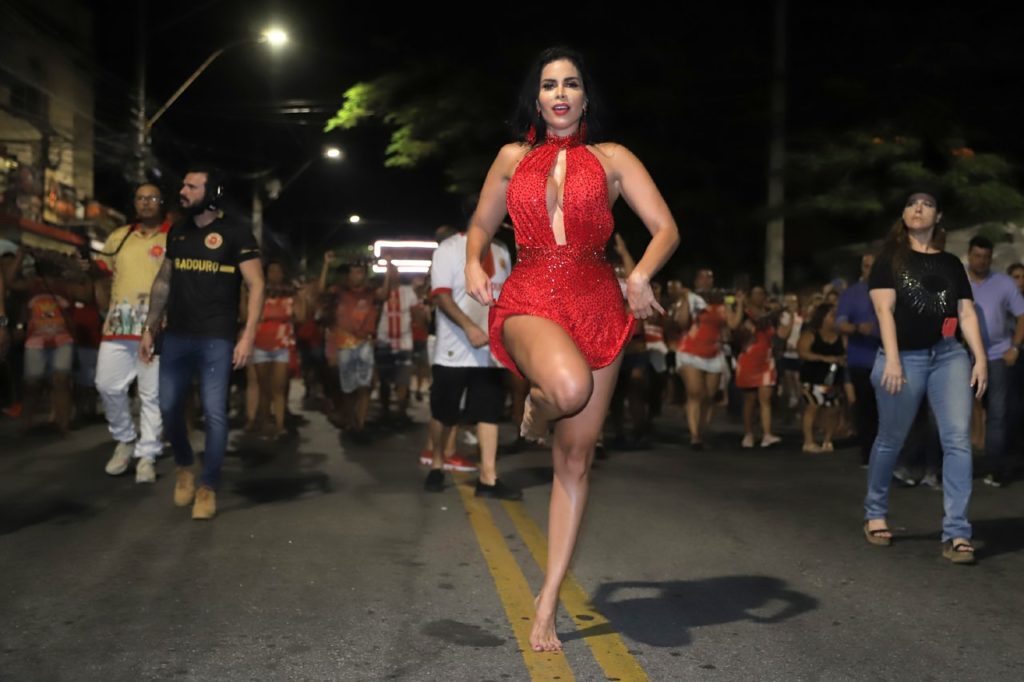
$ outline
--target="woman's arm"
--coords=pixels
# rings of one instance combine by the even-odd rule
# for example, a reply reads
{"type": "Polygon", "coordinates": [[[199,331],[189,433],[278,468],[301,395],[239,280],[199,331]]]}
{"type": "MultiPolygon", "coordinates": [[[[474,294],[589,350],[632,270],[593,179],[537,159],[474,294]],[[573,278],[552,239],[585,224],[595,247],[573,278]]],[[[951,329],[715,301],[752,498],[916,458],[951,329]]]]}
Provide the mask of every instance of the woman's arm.
{"type": "Polygon", "coordinates": [[[981,398],[987,388],[987,357],[982,338],[973,299],[959,299],[958,304],[958,316],[964,337],[974,356],[974,364],[971,376],[971,385],[975,390],[976,397],[981,398]]]}
{"type": "Polygon", "coordinates": [[[639,159],[623,146],[615,144],[599,145],[610,165],[612,178],[627,203],[642,221],[652,236],[644,254],[631,273],[627,281],[627,297],[634,315],[643,320],[655,311],[664,312],[659,303],[655,301],[650,286],[650,280],[664,265],[676,249],[680,241],[678,229],[669,209],[653,180],[639,159]]]}
{"type": "Polygon", "coordinates": [[[641,220],[652,235],[652,239],[631,276],[648,281],[663,267],[680,242],[677,226],[667,205],[650,175],[639,159],[626,148],[617,144],[605,144],[600,147],[606,153],[612,172],[612,178],[625,201],[641,220]]]}
{"type": "Polygon", "coordinates": [[[513,171],[527,149],[523,144],[513,143],[502,147],[489,170],[480,194],[480,198],[467,230],[466,261],[465,272],[467,293],[478,302],[485,305],[493,305],[493,300],[490,277],[483,270],[481,260],[491,240],[501,226],[502,221],[507,214],[506,190],[513,171]]]}
{"type": "Polygon", "coordinates": [[[797,348],[799,359],[806,361],[825,361],[824,357],[810,351],[814,340],[814,334],[809,330],[805,330],[800,335],[797,348]]]}
{"type": "Polygon", "coordinates": [[[684,330],[689,327],[691,320],[691,312],[689,302],[689,290],[684,290],[682,296],[677,302],[672,305],[671,310],[673,319],[680,329],[684,330]]]}
{"type": "Polygon", "coordinates": [[[744,319],[744,311],[745,295],[743,291],[738,291],[735,295],[735,302],[733,306],[724,305],[726,324],[730,330],[735,330],[740,326],[744,319]]]}
{"type": "Polygon", "coordinates": [[[788,339],[795,323],[795,314],[785,310],[783,310],[779,319],[779,324],[776,328],[776,336],[782,339],[788,339]],[[787,322],[783,323],[783,319],[787,319],[787,322]]]}
{"type": "Polygon", "coordinates": [[[335,255],[333,251],[328,250],[325,253],[321,272],[316,284],[317,288],[315,290],[317,293],[326,291],[327,287],[327,280],[329,271],[335,259],[335,255]]]}
{"type": "Polygon", "coordinates": [[[891,395],[899,392],[906,381],[901,365],[897,340],[896,327],[893,313],[896,299],[895,289],[872,289],[869,294],[878,320],[882,344],[886,359],[881,384],[891,395]]]}

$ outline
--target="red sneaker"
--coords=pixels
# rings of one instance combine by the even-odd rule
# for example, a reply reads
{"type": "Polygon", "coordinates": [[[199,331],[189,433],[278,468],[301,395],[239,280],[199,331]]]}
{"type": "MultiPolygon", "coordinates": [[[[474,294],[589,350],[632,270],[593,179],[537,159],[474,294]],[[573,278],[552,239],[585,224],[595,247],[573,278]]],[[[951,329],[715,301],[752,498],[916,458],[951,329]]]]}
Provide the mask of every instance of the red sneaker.
{"type": "Polygon", "coordinates": [[[459,455],[455,454],[445,460],[444,465],[444,469],[450,471],[472,472],[477,470],[477,466],[459,455]]]}
{"type": "Polygon", "coordinates": [[[431,466],[433,459],[433,454],[432,450],[427,449],[423,449],[419,456],[419,464],[426,466],[431,466]]]}

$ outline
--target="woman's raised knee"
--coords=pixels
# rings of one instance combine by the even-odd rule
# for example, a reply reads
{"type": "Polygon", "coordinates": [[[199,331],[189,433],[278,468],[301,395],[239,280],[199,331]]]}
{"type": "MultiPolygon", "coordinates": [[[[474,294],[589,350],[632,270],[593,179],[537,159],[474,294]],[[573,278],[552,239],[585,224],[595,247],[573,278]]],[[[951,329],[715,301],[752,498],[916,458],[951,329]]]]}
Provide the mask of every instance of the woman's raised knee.
{"type": "Polygon", "coordinates": [[[567,371],[561,372],[542,388],[545,396],[561,415],[574,415],[583,409],[589,400],[593,390],[593,378],[589,372],[567,371]]]}

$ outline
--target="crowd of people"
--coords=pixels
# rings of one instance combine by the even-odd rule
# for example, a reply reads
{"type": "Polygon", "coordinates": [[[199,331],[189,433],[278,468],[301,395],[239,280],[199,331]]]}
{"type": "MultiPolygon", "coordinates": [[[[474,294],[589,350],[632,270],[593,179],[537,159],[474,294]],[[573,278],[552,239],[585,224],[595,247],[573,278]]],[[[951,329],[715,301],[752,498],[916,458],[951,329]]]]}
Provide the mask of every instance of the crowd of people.
{"type": "Polygon", "coordinates": [[[886,521],[890,483],[927,485],[944,492],[943,555],[956,563],[974,560],[966,511],[972,483],[972,442],[986,453],[979,470],[988,485],[1004,486],[1013,473],[1011,455],[1021,451],[1024,365],[1018,361],[1024,339],[1024,264],[1012,265],[1007,275],[991,271],[993,243],[973,238],[965,262],[945,252],[938,192],[912,191],[882,252],[862,255],[859,279],[777,294],[751,282],[723,289],[708,266],[697,269],[689,288],[682,278],[656,278],[680,240],[672,215],[640,162],[626,148],[600,139],[600,112],[581,58],[569,50],[543,53],[522,90],[519,141],[501,148],[465,233],[440,227],[429,275],[404,278],[394,266],[375,279],[367,264],[326,253],[318,276],[290,274],[284,261],[265,260],[250,230],[221,213],[222,181],[215,168],[196,166],[186,172],[171,221],[160,186],[145,182],[134,191],[134,222],[113,232],[92,259],[24,249],[3,256],[0,288],[0,395],[5,413],[29,428],[45,409],[61,434],[102,407],[115,446],[105,472],[117,476],[132,468],[139,484],[156,481],[156,460],[168,441],[175,460],[174,502],[199,519],[214,518],[234,389],[244,432],[272,440],[289,436],[288,393],[301,382],[305,409],[321,409],[352,444],[370,443],[374,394],[379,423],[408,424],[410,404],[429,392],[430,421],[419,460],[427,469],[425,491],[445,491],[445,470],[478,471],[475,495],[515,501],[523,494],[498,476],[499,423],[510,418],[521,427],[509,449],[550,442],[554,463],[549,560],[530,643],[538,650],[558,650],[553,614],[586,502],[590,464],[605,449],[651,448],[655,416],[683,426],[691,450],[777,448],[783,423],[799,424],[801,452],[823,457],[843,438],[855,439],[868,479],[863,535],[875,546],[894,540],[886,521]],[[652,234],[638,261],[615,232],[609,206],[624,195],[652,234]],[[196,476],[189,427],[201,414],[206,438],[201,472],[196,476]],[[478,463],[457,454],[456,435],[461,425],[474,425],[478,463]],[[743,434],[716,433],[715,410],[736,410],[743,434]],[[496,238],[507,211],[515,224],[515,252],[496,238]]]}

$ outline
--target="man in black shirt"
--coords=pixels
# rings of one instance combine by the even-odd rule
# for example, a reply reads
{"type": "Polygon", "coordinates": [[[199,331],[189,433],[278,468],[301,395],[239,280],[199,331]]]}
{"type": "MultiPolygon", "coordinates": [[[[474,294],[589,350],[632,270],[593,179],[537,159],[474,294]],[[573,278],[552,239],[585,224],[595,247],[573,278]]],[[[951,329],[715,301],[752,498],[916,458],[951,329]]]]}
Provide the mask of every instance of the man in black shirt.
{"type": "Polygon", "coordinates": [[[216,172],[206,167],[193,167],[185,176],[179,202],[187,216],[168,233],[166,257],[151,290],[149,311],[140,345],[140,356],[147,362],[153,358],[155,335],[166,310],[166,324],[162,338],[159,394],[165,432],[174,452],[177,468],[174,501],[179,507],[193,504],[192,519],[211,519],[216,513],[216,491],[228,438],[227,401],[232,368],[244,367],[250,357],[263,304],[264,280],[258,245],[250,229],[226,220],[217,207],[223,190],[216,172]],[[194,458],[184,419],[184,402],[193,378],[198,374],[206,428],[205,450],[198,491],[192,469],[194,458]],[[249,292],[247,322],[242,334],[238,334],[239,287],[244,278],[249,292]]]}

